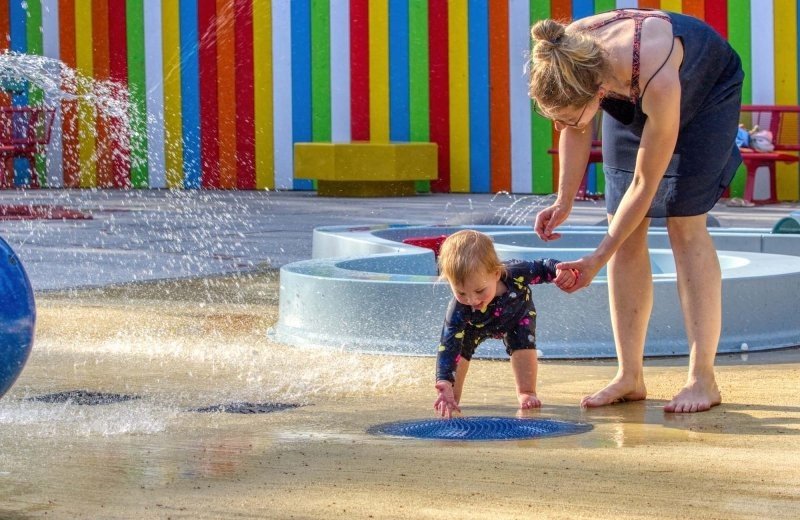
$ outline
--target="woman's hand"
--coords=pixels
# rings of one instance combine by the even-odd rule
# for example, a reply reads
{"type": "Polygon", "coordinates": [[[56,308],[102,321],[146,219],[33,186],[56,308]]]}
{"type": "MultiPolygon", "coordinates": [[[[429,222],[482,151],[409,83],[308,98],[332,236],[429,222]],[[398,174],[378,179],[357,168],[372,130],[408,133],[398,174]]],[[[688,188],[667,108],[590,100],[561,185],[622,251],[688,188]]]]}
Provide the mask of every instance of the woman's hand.
{"type": "Polygon", "coordinates": [[[534,230],[538,237],[544,241],[548,241],[555,240],[561,237],[561,233],[554,233],[554,230],[566,220],[571,211],[571,207],[566,207],[563,203],[557,202],[541,211],[537,215],[534,226],[534,230]]]}
{"type": "Polygon", "coordinates": [[[563,271],[571,271],[578,274],[575,281],[570,287],[561,287],[565,292],[572,293],[584,287],[588,286],[596,275],[606,263],[596,254],[591,254],[574,261],[566,262],[562,262],[556,265],[556,269],[563,271]]]}

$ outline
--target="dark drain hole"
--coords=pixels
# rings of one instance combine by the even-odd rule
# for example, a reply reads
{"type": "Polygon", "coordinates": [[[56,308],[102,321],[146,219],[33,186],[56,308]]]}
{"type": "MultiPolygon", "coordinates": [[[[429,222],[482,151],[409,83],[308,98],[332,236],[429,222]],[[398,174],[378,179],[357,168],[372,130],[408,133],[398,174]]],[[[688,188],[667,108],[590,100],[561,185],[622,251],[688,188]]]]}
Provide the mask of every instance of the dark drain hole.
{"type": "Polygon", "coordinates": [[[281,403],[258,403],[241,402],[237,403],[232,403],[218,404],[191,410],[195,412],[210,413],[216,412],[246,414],[264,414],[298,407],[301,406],[297,404],[281,403]]]}
{"type": "Polygon", "coordinates": [[[139,399],[139,396],[113,393],[96,392],[83,390],[73,390],[31,397],[26,400],[50,403],[67,403],[79,405],[103,405],[129,401],[139,399]]]}

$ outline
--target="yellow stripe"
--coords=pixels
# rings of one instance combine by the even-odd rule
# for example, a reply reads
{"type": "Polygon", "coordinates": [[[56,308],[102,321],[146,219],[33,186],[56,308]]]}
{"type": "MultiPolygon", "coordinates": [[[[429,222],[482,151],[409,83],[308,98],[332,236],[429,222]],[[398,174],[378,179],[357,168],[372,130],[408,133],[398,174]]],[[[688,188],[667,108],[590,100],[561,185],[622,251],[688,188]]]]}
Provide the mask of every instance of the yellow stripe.
{"type": "Polygon", "coordinates": [[[163,83],[164,95],[165,156],[166,182],[168,188],[181,188],[183,184],[182,116],[181,103],[180,43],[179,3],[172,0],[163,0],[162,8],[163,83]]]}
{"type": "Polygon", "coordinates": [[[661,0],[660,5],[661,10],[682,13],[682,0],[661,0]]]}
{"type": "Polygon", "coordinates": [[[470,192],[470,164],[469,99],[468,19],[467,3],[462,0],[448,0],[448,41],[449,79],[450,91],[449,95],[450,131],[450,176],[451,192],[470,192]]]}
{"type": "MultiPolygon", "coordinates": [[[[774,40],[775,100],[776,104],[796,104],[798,94],[797,85],[797,66],[798,60],[796,44],[797,38],[797,6],[795,0],[774,0],[774,40]]],[[[777,167],[777,199],[782,200],[797,200],[799,191],[798,182],[798,166],[779,163],[777,167]]]]}
{"type": "Polygon", "coordinates": [[[389,71],[388,67],[389,43],[388,34],[389,28],[387,0],[370,0],[369,5],[369,74],[370,96],[370,141],[389,142],[389,71]]]}
{"type": "MultiPolygon", "coordinates": [[[[83,96],[87,95],[87,84],[80,81],[77,90],[80,97],[78,108],[79,165],[80,171],[80,187],[87,188],[96,186],[96,170],[95,115],[94,105],[83,96]]],[[[81,75],[86,78],[93,78],[92,8],[91,0],[76,0],[75,5],[76,41],[76,68],[81,75]]]]}
{"type": "Polygon", "coordinates": [[[274,168],[272,86],[272,39],[271,0],[253,0],[253,21],[254,71],[255,134],[255,153],[256,189],[274,189],[274,168]]]}

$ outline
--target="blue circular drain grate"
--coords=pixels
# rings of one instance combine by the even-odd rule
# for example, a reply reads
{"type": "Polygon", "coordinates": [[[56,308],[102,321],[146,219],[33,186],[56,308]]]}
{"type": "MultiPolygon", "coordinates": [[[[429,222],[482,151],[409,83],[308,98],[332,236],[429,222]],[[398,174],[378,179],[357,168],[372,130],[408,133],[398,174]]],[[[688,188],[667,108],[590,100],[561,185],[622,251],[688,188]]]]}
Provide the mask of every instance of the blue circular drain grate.
{"type": "Polygon", "coordinates": [[[369,433],[412,438],[446,440],[511,440],[570,435],[587,432],[593,428],[590,424],[569,422],[546,419],[524,419],[488,416],[447,419],[440,419],[394,422],[375,426],[369,429],[369,433]]]}

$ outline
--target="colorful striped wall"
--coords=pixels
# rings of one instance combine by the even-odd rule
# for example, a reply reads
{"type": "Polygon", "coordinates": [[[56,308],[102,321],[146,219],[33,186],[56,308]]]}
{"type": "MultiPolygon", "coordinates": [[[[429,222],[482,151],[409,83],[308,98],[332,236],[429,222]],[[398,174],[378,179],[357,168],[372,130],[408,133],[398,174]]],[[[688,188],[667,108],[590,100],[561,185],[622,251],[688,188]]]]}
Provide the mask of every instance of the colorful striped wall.
{"type": "MultiPolygon", "coordinates": [[[[0,0],[0,49],[49,56],[95,79],[115,81],[127,87],[129,118],[103,115],[88,102],[61,101],[47,158],[38,165],[42,184],[51,187],[203,188],[214,189],[314,189],[311,181],[292,179],[292,145],[301,141],[433,141],[439,144],[439,179],[429,184],[434,191],[551,193],[557,173],[547,149],[553,146],[553,126],[530,111],[524,76],[530,25],[540,18],[575,18],[618,7],[651,7],[683,12],[705,19],[732,42],[743,58],[747,73],[744,103],[798,104],[798,0],[0,0]]],[[[779,198],[800,199],[797,167],[779,167],[779,198]]],[[[42,102],[42,94],[34,89],[12,101],[21,104],[42,102]]],[[[603,189],[601,175],[590,173],[589,191],[603,189]]],[[[741,193],[744,179],[738,175],[732,194],[741,193]]],[[[24,163],[14,177],[18,185],[24,182],[24,163]]]]}

